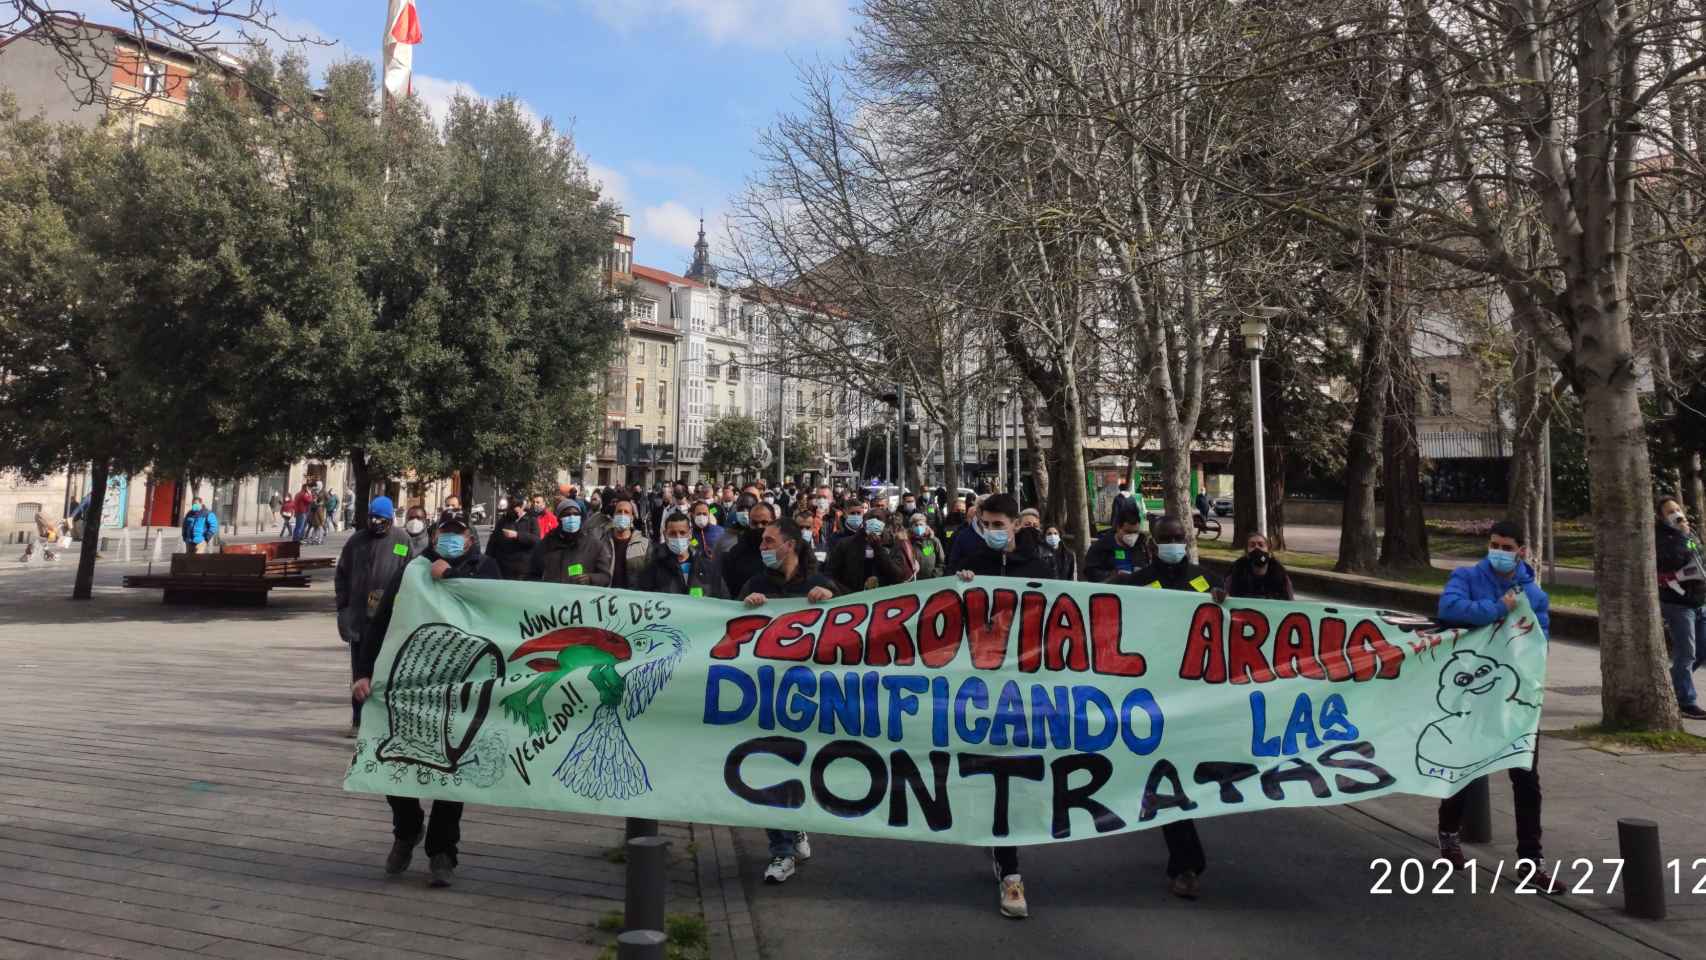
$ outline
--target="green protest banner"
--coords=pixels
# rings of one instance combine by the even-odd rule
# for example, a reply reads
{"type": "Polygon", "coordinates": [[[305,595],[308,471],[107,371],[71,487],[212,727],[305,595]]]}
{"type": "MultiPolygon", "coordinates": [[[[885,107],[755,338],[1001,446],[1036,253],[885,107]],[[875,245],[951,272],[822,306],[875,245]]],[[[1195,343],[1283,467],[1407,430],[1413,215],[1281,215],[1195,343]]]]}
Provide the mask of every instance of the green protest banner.
{"type": "Polygon", "coordinates": [[[1363,800],[1397,791],[1447,797],[1476,775],[1531,763],[1544,685],[1546,640],[1525,603],[1494,626],[1467,631],[1368,609],[1236,600],[1219,605],[1203,594],[999,578],[927,581],[815,603],[775,600],[755,609],[726,601],[561,585],[470,580],[434,581],[418,559],[407,569],[345,784],[351,790],[555,810],[986,845],[1050,842],[1153,827],[1175,819],[1363,800]]]}

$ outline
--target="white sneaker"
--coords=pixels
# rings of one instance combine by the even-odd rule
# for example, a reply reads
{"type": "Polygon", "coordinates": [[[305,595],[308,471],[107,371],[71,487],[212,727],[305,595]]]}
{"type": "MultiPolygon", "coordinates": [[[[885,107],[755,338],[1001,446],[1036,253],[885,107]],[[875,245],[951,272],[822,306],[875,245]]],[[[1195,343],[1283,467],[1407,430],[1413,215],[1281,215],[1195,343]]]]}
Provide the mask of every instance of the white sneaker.
{"type": "Polygon", "coordinates": [[[781,884],[793,876],[796,872],[796,859],[792,857],[776,857],[771,859],[764,875],[764,882],[770,884],[781,884]]]}
{"type": "Polygon", "coordinates": [[[1010,874],[1000,880],[1000,912],[1006,917],[1020,919],[1028,917],[1028,907],[1022,880],[1020,874],[1010,874]]]}
{"type": "Polygon", "coordinates": [[[796,851],[795,858],[800,861],[806,860],[812,858],[812,851],[808,834],[804,832],[800,832],[796,834],[796,851]]]}

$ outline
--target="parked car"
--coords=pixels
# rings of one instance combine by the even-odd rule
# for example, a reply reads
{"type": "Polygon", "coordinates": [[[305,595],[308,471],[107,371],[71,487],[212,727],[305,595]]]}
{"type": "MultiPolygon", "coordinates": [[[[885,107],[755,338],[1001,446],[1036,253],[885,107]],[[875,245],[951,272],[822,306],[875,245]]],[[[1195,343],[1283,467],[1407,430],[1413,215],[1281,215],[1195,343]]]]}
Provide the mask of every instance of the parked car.
{"type": "Polygon", "coordinates": [[[1234,504],[1232,496],[1222,496],[1214,499],[1211,504],[1213,512],[1216,516],[1227,517],[1232,516],[1234,511],[1234,504]]]}

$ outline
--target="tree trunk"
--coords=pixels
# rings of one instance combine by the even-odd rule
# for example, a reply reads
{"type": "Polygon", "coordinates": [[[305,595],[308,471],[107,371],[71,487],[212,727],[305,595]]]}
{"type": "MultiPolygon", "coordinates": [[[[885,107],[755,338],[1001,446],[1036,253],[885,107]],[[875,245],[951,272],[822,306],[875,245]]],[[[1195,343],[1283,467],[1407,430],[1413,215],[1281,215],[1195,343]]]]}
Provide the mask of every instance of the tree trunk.
{"type": "MultiPolygon", "coordinates": [[[[1044,453],[1038,423],[1039,415],[1037,395],[1031,390],[1021,390],[1023,427],[1028,449],[1031,453],[1033,481],[1036,489],[1035,504],[1041,512],[1049,503],[1051,481],[1049,459],[1044,453]]],[[[1045,519],[1052,514],[1045,514],[1045,519]]]]}
{"type": "Polygon", "coordinates": [[[1068,481],[1062,484],[1065,497],[1064,516],[1060,524],[1063,534],[1068,537],[1081,562],[1091,540],[1090,505],[1082,479],[1085,472],[1083,449],[1082,409],[1075,375],[1069,368],[1062,379],[1062,410],[1053,419],[1053,439],[1060,452],[1062,471],[1066,476],[1078,478],[1076,482],[1068,481]]]}
{"type": "Polygon", "coordinates": [[[1548,428],[1550,405],[1542,402],[1545,376],[1538,347],[1530,337],[1520,335],[1513,368],[1513,405],[1515,420],[1508,500],[1509,518],[1523,527],[1526,542],[1535,551],[1543,540],[1544,480],[1541,455],[1544,437],[1548,428]]]}
{"type": "Polygon", "coordinates": [[[1595,582],[1599,599],[1599,635],[1603,722],[1610,727],[1672,731],[1680,726],[1676,700],[1666,668],[1668,662],[1658,610],[1654,528],[1651,506],[1651,475],[1643,420],[1632,373],[1608,383],[1597,377],[1584,378],[1581,400],[1593,506],[1595,582]]]}
{"type": "MultiPolygon", "coordinates": [[[[364,448],[352,448],[350,460],[353,486],[352,522],[354,529],[362,529],[366,526],[369,503],[371,499],[370,465],[364,448]]],[[[470,506],[465,499],[464,507],[470,506]]]]}
{"type": "Polygon", "coordinates": [[[1381,567],[1398,570],[1431,569],[1421,489],[1421,459],[1416,433],[1417,382],[1412,363],[1408,324],[1399,324],[1391,341],[1392,352],[1404,360],[1402,367],[1389,377],[1388,412],[1383,421],[1384,529],[1381,556],[1381,567]]]}
{"type": "Polygon", "coordinates": [[[1390,285],[1384,280],[1371,277],[1359,363],[1360,369],[1357,398],[1346,449],[1345,488],[1338,559],[1334,569],[1341,572],[1374,573],[1378,560],[1375,526],[1375,484],[1379,447],[1388,395],[1387,336],[1390,319],[1390,285]]]}
{"type": "Polygon", "coordinates": [[[961,483],[960,478],[961,432],[963,428],[962,408],[956,403],[954,408],[957,414],[950,415],[942,425],[943,472],[944,476],[943,486],[947,491],[948,498],[952,499],[961,483]]]}
{"type": "Polygon", "coordinates": [[[1190,439],[1174,421],[1164,417],[1159,429],[1160,451],[1160,470],[1163,487],[1163,516],[1180,522],[1185,529],[1193,561],[1196,555],[1196,535],[1191,518],[1194,511],[1190,491],[1190,439]]]}
{"type": "MultiPolygon", "coordinates": [[[[1046,496],[1040,499],[1040,507],[1045,522],[1060,525],[1066,511],[1065,502],[1065,482],[1052,482],[1056,478],[1065,478],[1065,470],[1062,466],[1062,450],[1058,444],[1053,444],[1047,452],[1047,457],[1050,480],[1046,496]]],[[[1092,500],[1092,513],[1090,527],[1093,534],[1097,520],[1094,514],[1094,505],[1092,500]]]]}
{"type": "Polygon", "coordinates": [[[1690,515],[1698,520],[1706,515],[1706,477],[1702,467],[1702,458],[1699,452],[1693,452],[1684,457],[1681,474],[1681,493],[1690,515]]]}
{"type": "Polygon", "coordinates": [[[89,505],[81,517],[83,535],[80,543],[79,560],[71,600],[91,600],[93,575],[100,541],[105,497],[107,492],[110,463],[103,458],[91,462],[89,505]]]}

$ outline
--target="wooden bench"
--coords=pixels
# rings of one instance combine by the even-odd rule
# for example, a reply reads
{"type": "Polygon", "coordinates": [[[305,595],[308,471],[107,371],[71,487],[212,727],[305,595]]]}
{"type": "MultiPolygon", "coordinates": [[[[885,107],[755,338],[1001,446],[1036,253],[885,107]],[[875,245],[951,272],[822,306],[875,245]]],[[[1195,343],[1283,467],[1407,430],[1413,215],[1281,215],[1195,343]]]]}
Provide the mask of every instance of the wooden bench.
{"type": "Polygon", "coordinates": [[[279,587],[304,588],[310,585],[311,579],[300,571],[274,573],[269,570],[269,559],[264,553],[178,554],[172,556],[169,575],[127,575],[123,581],[124,588],[163,589],[163,603],[256,606],[265,606],[271,590],[279,587]]]}

